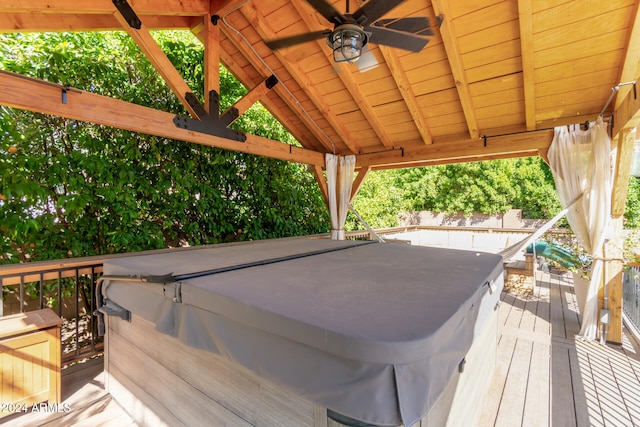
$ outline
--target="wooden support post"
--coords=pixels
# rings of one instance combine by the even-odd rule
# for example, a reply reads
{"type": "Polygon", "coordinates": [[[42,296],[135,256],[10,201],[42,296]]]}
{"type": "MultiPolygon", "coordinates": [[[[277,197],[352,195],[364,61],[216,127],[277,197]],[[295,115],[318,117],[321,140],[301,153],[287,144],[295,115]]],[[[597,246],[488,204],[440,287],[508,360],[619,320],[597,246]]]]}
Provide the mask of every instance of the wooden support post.
{"type": "MultiPolygon", "coordinates": [[[[635,129],[624,128],[615,136],[612,146],[617,149],[616,163],[614,167],[614,179],[612,187],[612,193],[611,208],[613,235],[611,239],[605,243],[603,252],[605,260],[604,273],[604,278],[608,291],[607,308],[610,314],[606,341],[617,343],[622,343],[622,272],[624,264],[623,255],[624,240],[623,227],[623,217],[627,195],[634,142],[636,137],[635,129]]],[[[604,306],[604,286],[599,293],[599,306],[601,310],[604,306]]]]}
{"type": "MultiPolygon", "coordinates": [[[[204,17],[204,75],[204,93],[208,94],[213,90],[220,94],[220,78],[219,74],[220,52],[219,41],[220,35],[218,18],[213,11],[212,13],[204,17]]],[[[209,103],[205,101],[205,108],[209,114],[209,103]]],[[[220,112],[214,112],[219,114],[220,112]]]]}
{"type": "MultiPolygon", "coordinates": [[[[607,286],[608,296],[607,307],[609,314],[609,321],[605,338],[609,342],[622,344],[622,301],[623,291],[622,287],[623,257],[623,245],[624,241],[623,232],[623,216],[612,219],[613,238],[605,242],[604,249],[604,279],[607,286]]],[[[598,293],[604,297],[604,287],[598,293]]],[[[602,304],[599,304],[601,309],[604,307],[604,298],[602,298],[602,304]]]]}

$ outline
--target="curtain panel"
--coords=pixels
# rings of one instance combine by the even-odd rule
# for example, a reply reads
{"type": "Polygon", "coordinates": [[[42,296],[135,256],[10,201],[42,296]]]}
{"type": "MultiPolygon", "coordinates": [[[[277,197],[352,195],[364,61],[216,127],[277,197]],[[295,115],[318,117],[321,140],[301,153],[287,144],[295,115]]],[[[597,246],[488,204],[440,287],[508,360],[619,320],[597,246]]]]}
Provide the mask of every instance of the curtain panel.
{"type": "Polygon", "coordinates": [[[610,224],[612,171],[611,164],[611,146],[606,124],[600,116],[596,122],[591,124],[588,130],[581,130],[579,125],[555,127],[553,140],[548,153],[549,162],[553,173],[556,188],[563,208],[568,208],[567,219],[578,241],[593,258],[592,268],[588,285],[576,283],[575,291],[582,318],[582,324],[579,336],[586,339],[595,339],[597,335],[598,313],[598,289],[603,279],[603,247],[608,228],[610,224]]]}

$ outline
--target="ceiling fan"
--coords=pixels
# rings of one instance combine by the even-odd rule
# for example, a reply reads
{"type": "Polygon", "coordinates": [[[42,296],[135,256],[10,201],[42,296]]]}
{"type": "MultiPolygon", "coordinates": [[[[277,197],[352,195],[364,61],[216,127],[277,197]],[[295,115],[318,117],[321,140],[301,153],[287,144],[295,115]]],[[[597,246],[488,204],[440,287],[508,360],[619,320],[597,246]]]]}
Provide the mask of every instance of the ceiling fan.
{"type": "Polygon", "coordinates": [[[334,61],[352,63],[357,61],[362,55],[363,49],[369,41],[382,45],[418,52],[423,49],[428,42],[427,36],[433,35],[428,17],[380,18],[405,0],[370,0],[353,13],[349,13],[349,0],[346,0],[346,10],[344,14],[339,13],[327,0],[306,0],[309,4],[334,26],[333,30],[328,29],[291,36],[264,42],[270,49],[275,50],[325,38],[333,51],[334,61]]]}

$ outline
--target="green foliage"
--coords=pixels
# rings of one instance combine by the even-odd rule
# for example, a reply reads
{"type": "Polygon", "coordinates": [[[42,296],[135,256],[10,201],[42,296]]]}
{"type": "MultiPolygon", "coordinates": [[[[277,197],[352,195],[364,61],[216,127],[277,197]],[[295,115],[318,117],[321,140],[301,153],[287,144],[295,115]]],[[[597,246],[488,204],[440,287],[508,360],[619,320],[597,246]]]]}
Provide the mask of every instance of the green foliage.
{"type": "MultiPolygon", "coordinates": [[[[407,209],[407,205],[404,197],[404,191],[398,184],[403,185],[397,179],[397,172],[392,170],[386,171],[377,171],[369,173],[362,187],[353,201],[353,206],[365,221],[373,228],[384,228],[393,227],[398,225],[398,215],[407,209]]],[[[361,230],[365,227],[354,216],[349,213],[345,227],[348,230],[361,230]]]]}
{"type": "Polygon", "coordinates": [[[640,178],[636,177],[630,177],[629,186],[624,215],[625,224],[625,228],[634,229],[640,229],[640,178]]]}
{"type": "MultiPolygon", "coordinates": [[[[371,172],[353,203],[356,209],[371,226],[376,228],[397,226],[400,212],[427,210],[452,214],[461,212],[468,216],[474,212],[478,212],[490,215],[504,213],[513,208],[522,209],[524,217],[533,219],[542,218],[550,218],[561,210],[550,169],[540,157],[513,159],[396,170],[371,172]]],[[[363,228],[354,219],[349,217],[347,228],[352,229],[363,228]]]]}
{"type": "MultiPolygon", "coordinates": [[[[0,263],[49,259],[241,240],[277,237],[326,232],[328,228],[328,216],[314,178],[300,165],[50,116],[0,107],[0,263]]],[[[186,116],[185,110],[130,38],[122,33],[0,35],[0,68],[186,116]]],[[[154,34],[162,48],[200,99],[203,91],[202,47],[188,34],[168,32],[154,34]]],[[[294,144],[295,140],[259,105],[255,105],[235,125],[237,129],[294,144]]],[[[243,95],[247,90],[221,67],[221,110],[225,109],[243,95]]]]}

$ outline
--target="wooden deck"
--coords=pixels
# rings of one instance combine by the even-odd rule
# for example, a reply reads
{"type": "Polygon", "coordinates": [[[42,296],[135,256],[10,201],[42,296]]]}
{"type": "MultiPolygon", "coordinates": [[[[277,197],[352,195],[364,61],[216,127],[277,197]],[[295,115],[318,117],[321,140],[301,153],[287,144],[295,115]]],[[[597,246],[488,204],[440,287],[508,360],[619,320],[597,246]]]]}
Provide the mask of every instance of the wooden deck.
{"type": "Polygon", "coordinates": [[[81,427],[120,427],[135,426],[132,420],[105,390],[103,369],[104,363],[103,357],[99,356],[70,366],[62,370],[62,394],[63,404],[57,406],[57,411],[48,411],[43,407],[40,412],[31,412],[13,415],[0,419],[0,423],[12,427],[69,427],[74,426],[81,427]]]}
{"type": "MultiPolygon", "coordinates": [[[[496,426],[640,426],[640,349],[635,341],[626,335],[622,346],[577,341],[573,338],[580,328],[571,276],[537,272],[537,288],[533,295],[516,295],[504,292],[500,309],[500,334],[498,352],[498,361],[490,389],[487,393],[479,425],[483,427],[496,426]]],[[[3,418],[0,423],[13,426],[131,426],[135,425],[123,410],[104,390],[102,361],[100,357],[63,369],[62,393],[70,411],[51,414],[25,414],[3,418]]]]}
{"type": "Polygon", "coordinates": [[[573,339],[580,328],[571,274],[553,274],[536,272],[537,285],[533,295],[516,295],[504,292],[500,309],[500,333],[496,371],[486,398],[479,426],[640,426],[640,350],[635,340],[625,331],[623,345],[601,345],[595,342],[573,339]]]}

